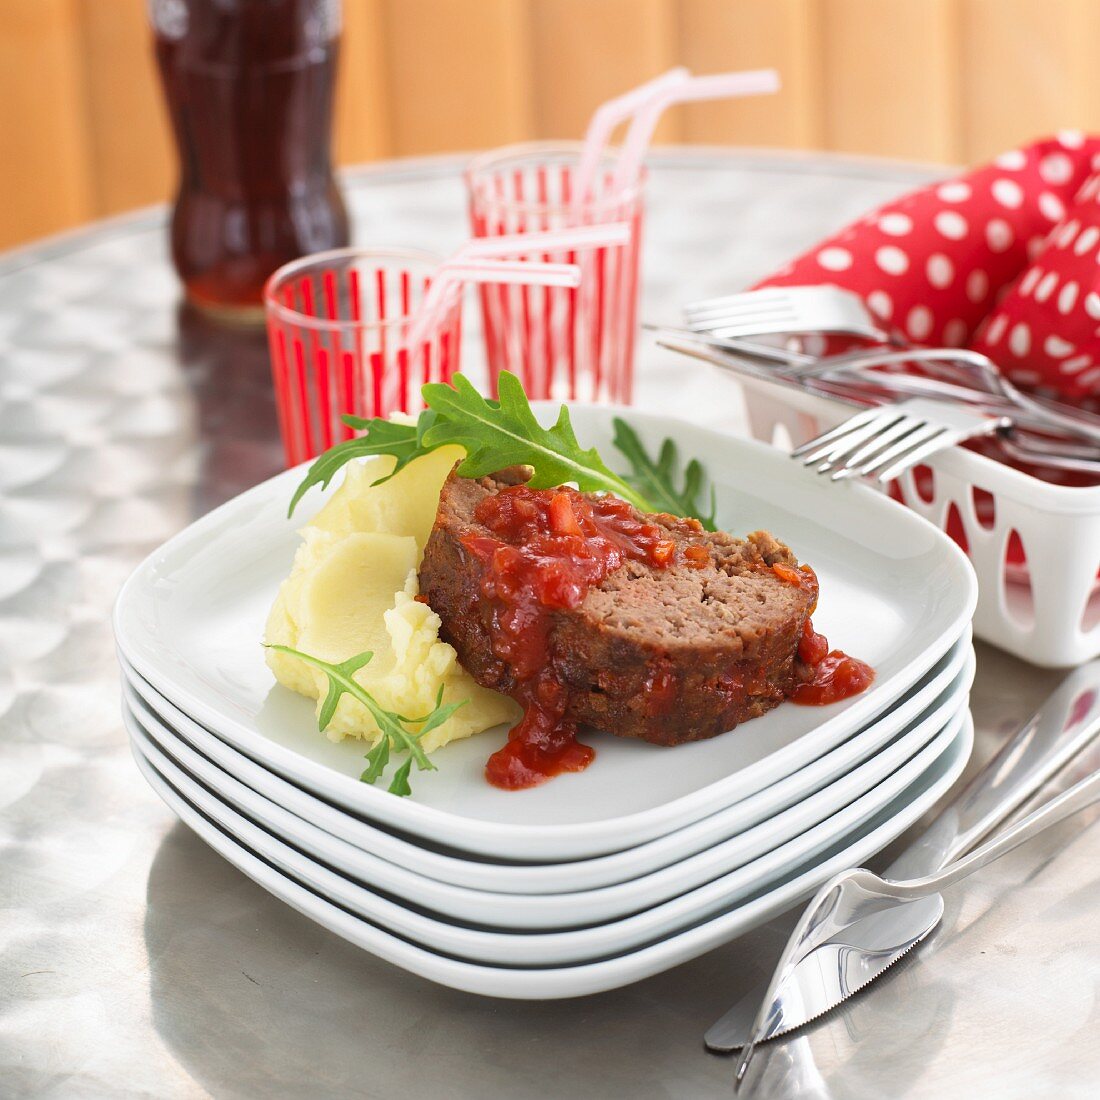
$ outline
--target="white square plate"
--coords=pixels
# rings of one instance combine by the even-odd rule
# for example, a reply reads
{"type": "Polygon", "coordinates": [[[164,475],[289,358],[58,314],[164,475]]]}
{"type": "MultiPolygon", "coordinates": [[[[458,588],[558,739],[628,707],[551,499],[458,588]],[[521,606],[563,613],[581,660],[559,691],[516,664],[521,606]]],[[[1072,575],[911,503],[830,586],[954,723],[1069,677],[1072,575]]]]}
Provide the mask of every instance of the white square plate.
{"type": "Polygon", "coordinates": [[[402,901],[436,911],[446,918],[512,929],[572,927],[615,919],[657,904],[716,879],[794,837],[867,792],[933,738],[970,689],[976,664],[969,641],[954,648],[889,714],[812,763],[733,806],[651,842],[597,859],[537,865],[494,864],[434,852],[376,827],[278,778],[195,724],[130,672],[123,687],[124,706],[172,763],[255,822],[326,864],[402,901]]]}
{"type": "Polygon", "coordinates": [[[263,799],[186,748],[139,704],[128,701],[123,714],[133,742],[160,773],[231,835],[290,874],[305,879],[358,914],[438,950],[482,961],[512,965],[575,962],[625,949],[708,916],[766,884],[784,868],[825,847],[852,826],[853,805],[869,818],[914,779],[913,761],[936,738],[944,750],[957,732],[959,717],[967,702],[972,663],[935,705],[895,739],[849,773],[786,810],[706,852],[639,879],[598,890],[527,896],[486,892],[437,882],[370,858],[359,849],[263,799]],[[541,935],[504,936],[468,926],[474,925],[541,935]],[[330,869],[320,881],[309,873],[319,863],[330,869]],[[409,910],[404,906],[428,907],[432,915],[409,910]]]}
{"type": "MultiPolygon", "coordinates": [[[[767,528],[815,567],[821,580],[822,602],[814,621],[833,643],[874,664],[877,682],[861,696],[826,708],[783,706],[727,735],[670,749],[602,735],[591,737],[598,758],[583,774],[563,776],[535,790],[505,793],[485,783],[483,762],[503,738],[503,729],[448,746],[437,755],[438,772],[417,775],[413,799],[400,799],[358,781],[364,746],[350,741],[335,745],[317,733],[311,703],[274,684],[259,645],[267,610],[291,562],[306,509],[293,523],[285,515],[286,504],[303,471],[289,471],[249,491],[194,523],[147,559],[124,585],[115,610],[116,641],[129,663],[162,694],[217,735],[287,779],[388,826],[498,859],[571,860],[629,848],[698,820],[753,793],[823,754],[886,709],[960,638],[976,603],[976,581],[966,556],[936,527],[863,485],[825,483],[773,448],[639,411],[582,405],[573,410],[578,437],[613,461],[612,416],[624,415],[651,448],[670,435],[685,456],[698,457],[716,482],[719,522],[733,532],[767,528]]],[[[314,510],[321,500],[315,492],[306,502],[314,510]]]]}
{"type": "Polygon", "coordinates": [[[535,968],[490,966],[443,955],[392,934],[359,917],[271,865],[211,821],[160,776],[135,747],[134,752],[140,770],[169,807],[208,844],[265,889],[337,935],[394,964],[440,984],[488,996],[533,1000],[582,996],[623,986],[669,969],[733,939],[806,898],[829,877],[849,867],[861,865],[919,819],[951,787],[964,768],[973,746],[973,728],[968,713],[962,712],[960,731],[944,752],[936,742],[924,749],[926,769],[882,810],[806,862],[794,865],[779,879],[718,916],[634,950],[582,965],[535,968]]]}

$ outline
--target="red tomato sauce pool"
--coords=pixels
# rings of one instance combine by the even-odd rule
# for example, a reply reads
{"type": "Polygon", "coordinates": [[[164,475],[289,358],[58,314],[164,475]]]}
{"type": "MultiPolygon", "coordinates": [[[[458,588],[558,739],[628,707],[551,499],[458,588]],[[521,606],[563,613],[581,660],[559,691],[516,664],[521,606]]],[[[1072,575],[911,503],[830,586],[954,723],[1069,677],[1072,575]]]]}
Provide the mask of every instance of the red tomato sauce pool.
{"type": "MultiPolygon", "coordinates": [[[[798,659],[812,670],[811,677],[799,684],[789,696],[792,702],[802,705],[828,705],[861,693],[869,687],[874,679],[875,673],[870,665],[839,650],[831,650],[827,638],[814,630],[812,622],[808,617],[804,625],[798,648],[798,659]]],[[[811,567],[804,565],[797,569],[778,563],[771,567],[779,578],[797,587],[813,591],[812,615],[817,603],[818,579],[811,567]]]]}

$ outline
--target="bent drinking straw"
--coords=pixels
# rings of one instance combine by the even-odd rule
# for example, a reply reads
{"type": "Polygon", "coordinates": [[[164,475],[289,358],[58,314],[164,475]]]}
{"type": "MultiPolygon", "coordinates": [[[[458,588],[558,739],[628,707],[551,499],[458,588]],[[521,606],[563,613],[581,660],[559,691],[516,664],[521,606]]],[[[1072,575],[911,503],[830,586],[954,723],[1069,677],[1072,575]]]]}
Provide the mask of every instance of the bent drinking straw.
{"type": "Polygon", "coordinates": [[[772,69],[754,70],[697,76],[661,86],[643,101],[633,118],[616,165],[613,192],[617,193],[637,179],[656,126],[662,114],[669,106],[679,103],[774,93],[779,90],[780,82],[777,72],[772,69]]]}
{"type": "Polygon", "coordinates": [[[517,234],[470,239],[455,255],[473,258],[482,258],[512,256],[518,253],[568,251],[623,245],[629,242],[632,230],[629,222],[610,222],[610,223],[571,227],[553,230],[542,230],[517,234]]]}
{"type": "Polygon", "coordinates": [[[601,156],[614,129],[621,123],[633,117],[639,109],[649,98],[679,85],[690,77],[690,72],[686,67],[678,66],[651,80],[602,104],[593,114],[587,128],[574,181],[573,205],[579,209],[588,197],[601,156]]]}
{"type": "Polygon", "coordinates": [[[414,356],[422,349],[425,336],[445,312],[450,291],[460,282],[505,283],[550,286],[580,286],[580,268],[575,264],[567,264],[503,259],[519,253],[565,250],[576,251],[624,244],[629,240],[631,230],[628,223],[613,223],[501,237],[472,239],[459,249],[440,267],[410,327],[406,346],[414,356]]]}
{"type": "Polygon", "coordinates": [[[453,303],[453,291],[467,283],[500,283],[568,287],[579,287],[581,274],[577,264],[548,263],[493,259],[467,259],[457,254],[437,270],[409,328],[405,344],[413,358],[422,352],[427,341],[453,303]]]}

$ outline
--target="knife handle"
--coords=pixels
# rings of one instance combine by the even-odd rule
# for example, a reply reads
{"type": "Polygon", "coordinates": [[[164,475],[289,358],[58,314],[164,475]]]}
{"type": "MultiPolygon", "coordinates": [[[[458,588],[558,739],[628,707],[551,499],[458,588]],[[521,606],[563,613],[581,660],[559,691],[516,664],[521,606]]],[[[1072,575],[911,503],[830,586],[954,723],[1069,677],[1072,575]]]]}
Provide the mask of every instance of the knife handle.
{"type": "Polygon", "coordinates": [[[1095,660],[1071,672],[1022,727],[939,815],[931,827],[897,858],[884,874],[895,881],[932,874],[968,851],[1038,790],[1100,732],[1100,660],[1095,660]]]}

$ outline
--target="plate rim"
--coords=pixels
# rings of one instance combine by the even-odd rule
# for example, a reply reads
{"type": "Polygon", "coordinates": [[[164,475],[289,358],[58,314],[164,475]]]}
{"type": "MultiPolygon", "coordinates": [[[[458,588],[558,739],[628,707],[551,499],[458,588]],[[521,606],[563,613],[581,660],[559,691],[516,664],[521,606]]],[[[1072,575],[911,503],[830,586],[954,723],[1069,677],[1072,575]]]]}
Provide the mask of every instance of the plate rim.
{"type": "MultiPolygon", "coordinates": [[[[712,849],[751,826],[721,821],[742,804],[738,803],[651,841],[601,857],[556,863],[502,864],[425,849],[412,838],[396,836],[273,773],[205,729],[146,684],[147,693],[124,671],[124,693],[133,692],[142,707],[175,740],[181,740],[187,747],[259,795],[375,857],[405,866],[426,878],[494,894],[542,895],[592,889],[604,889],[657,871],[712,849]],[[613,879],[599,877],[594,883],[567,891],[556,883],[569,875],[587,879],[594,865],[611,864],[613,879]],[[259,790],[255,776],[246,777],[236,770],[243,763],[252,773],[275,782],[277,794],[259,790]],[[280,801],[287,791],[302,800],[299,808],[291,808],[280,801]],[[218,760],[206,745],[211,741],[226,759],[218,760]],[[167,706],[173,714],[165,715],[149,695],[167,706]],[[518,887],[504,888],[510,878],[518,880],[518,887]],[[189,727],[183,733],[178,726],[180,720],[189,727]],[[652,862],[645,857],[660,848],[652,862]],[[324,825],[314,816],[320,808],[324,825]],[[355,836],[361,829],[367,832],[361,840],[355,836]],[[531,888],[525,880],[533,880],[538,889],[531,888]],[[377,851],[380,837],[385,851],[377,851]],[[410,858],[419,865],[409,868],[410,858]],[[433,869],[421,869],[425,862],[433,869]]],[[[977,658],[968,634],[957,645],[958,653],[944,656],[945,665],[906,702],[872,725],[880,727],[888,721],[894,727],[883,737],[872,738],[873,747],[852,757],[841,768],[849,771],[892,742],[906,727],[920,720],[963,674],[971,687],[977,658]]],[[[845,750],[872,729],[870,725],[795,772],[776,781],[777,786],[845,750]]],[[[772,805],[764,813],[777,813],[772,805]]]]}
{"type": "Polygon", "coordinates": [[[975,665],[972,657],[935,701],[906,725],[903,733],[803,800],[795,802],[728,839],[762,829],[746,851],[723,863],[702,867],[694,881],[677,881],[674,869],[697,857],[703,862],[710,848],[650,873],[596,890],[577,889],[530,895],[509,894],[440,882],[398,865],[397,881],[377,882],[368,863],[374,856],[241,783],[251,798],[226,793],[224,779],[237,779],[185,743],[184,747],[220,774],[213,778],[199,774],[164,741],[176,742],[172,729],[147,721],[145,714],[125,703],[126,719],[137,727],[137,735],[149,743],[158,760],[163,758],[187,779],[279,842],[302,851],[304,858],[328,867],[368,891],[382,890],[400,906],[431,909],[429,916],[442,924],[479,924],[514,933],[518,930],[546,934],[576,929],[578,925],[606,925],[701,890],[781,848],[791,848],[804,835],[825,825],[830,819],[883,784],[942,733],[968,701],[975,665]],[[288,814],[294,821],[278,826],[265,817],[264,807],[252,805],[253,798],[288,814]],[[641,896],[630,896],[630,888],[662,873],[665,881],[645,884],[641,896]],[[763,828],[772,818],[784,817],[778,838],[763,828]],[[847,790],[844,785],[856,769],[865,772],[855,787],[847,790]],[[808,822],[799,816],[809,799],[817,799],[808,822]],[[354,856],[367,855],[368,867],[354,868],[354,856]],[[551,919],[538,915],[549,906],[562,912],[551,919]],[[424,883],[428,892],[412,897],[402,891],[415,890],[424,883]],[[320,845],[307,837],[310,829],[320,834],[320,845]],[[891,757],[884,772],[882,759],[891,757]],[[468,911],[454,912],[455,905],[468,911]]]}
{"type": "Polygon", "coordinates": [[[221,842],[208,840],[209,822],[197,827],[167,802],[168,808],[211,848],[273,896],[311,920],[377,958],[433,982],[480,996],[526,1000],[564,999],[585,996],[628,985],[680,965],[734,939],[778,913],[797,904],[833,874],[869,859],[908,829],[952,787],[962,773],[975,745],[973,719],[966,710],[957,736],[930,767],[960,746],[956,759],[950,762],[946,771],[900,810],[823,862],[810,866],[800,865],[799,873],[769,894],[754,899],[733,913],[727,913],[637,950],[608,959],[572,966],[514,971],[455,959],[412,944],[344,911],[246,851],[220,829],[213,827],[221,842]],[[226,846],[244,857],[239,860],[225,853],[226,846]]]}
{"type": "MultiPolygon", "coordinates": [[[[171,761],[166,762],[202,800],[196,807],[206,816],[228,813],[228,822],[214,821],[253,853],[285,870],[290,876],[310,883],[310,888],[366,920],[435,951],[493,965],[524,966],[568,965],[608,957],[652,942],[704,920],[781,878],[788,866],[807,862],[886,808],[939,759],[955,740],[968,709],[968,698],[954,701],[950,713],[927,742],[875,785],[810,828],[709,883],[625,916],[576,929],[514,930],[473,928],[417,912],[399,899],[377,898],[377,891],[295,849],[294,843],[251,821],[171,761]],[[242,825],[258,840],[244,840],[237,831],[242,825]],[[429,945],[423,937],[434,936],[439,942],[429,945]],[[373,914],[356,907],[375,905],[373,914]],[[337,893],[319,885],[327,881],[337,893]],[[727,885],[736,876],[737,886],[727,885]]],[[[128,728],[132,742],[160,775],[195,805],[197,801],[166,776],[145,750],[160,756],[146,738],[128,728]]]]}

